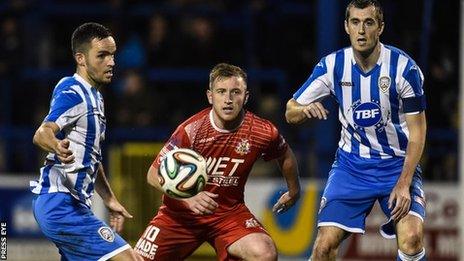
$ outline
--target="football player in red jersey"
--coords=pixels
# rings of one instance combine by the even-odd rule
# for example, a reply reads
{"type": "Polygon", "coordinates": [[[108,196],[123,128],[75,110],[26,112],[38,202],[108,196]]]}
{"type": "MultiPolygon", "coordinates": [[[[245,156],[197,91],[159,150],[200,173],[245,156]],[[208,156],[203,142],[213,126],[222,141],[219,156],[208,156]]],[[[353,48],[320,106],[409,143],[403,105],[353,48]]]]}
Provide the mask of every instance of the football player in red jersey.
{"type": "Polygon", "coordinates": [[[212,106],[197,113],[179,125],[156,158],[147,173],[147,182],[161,191],[158,179],[158,170],[161,159],[165,153],[175,148],[190,148],[200,153],[207,160],[208,182],[203,191],[190,198],[180,200],[163,196],[163,204],[140,238],[135,247],[136,252],[146,260],[184,260],[205,241],[215,248],[219,260],[277,260],[277,252],[274,242],[259,222],[244,204],[244,186],[254,163],[260,157],[267,161],[276,160],[287,183],[288,191],[283,194],[273,208],[275,212],[285,211],[299,199],[300,189],[296,159],[291,149],[273,124],[269,121],[261,118],[243,108],[249,97],[246,72],[236,66],[222,63],[215,66],[210,73],[209,88],[206,93],[209,102],[212,106]]]}

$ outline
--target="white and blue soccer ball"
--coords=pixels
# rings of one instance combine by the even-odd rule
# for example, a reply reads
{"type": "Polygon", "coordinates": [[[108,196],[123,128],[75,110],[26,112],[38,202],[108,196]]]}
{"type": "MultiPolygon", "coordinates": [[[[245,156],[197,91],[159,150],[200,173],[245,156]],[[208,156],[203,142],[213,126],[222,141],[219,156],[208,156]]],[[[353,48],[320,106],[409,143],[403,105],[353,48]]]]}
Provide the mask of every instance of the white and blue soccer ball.
{"type": "Polygon", "coordinates": [[[168,152],[163,158],[160,164],[158,176],[161,187],[164,193],[173,198],[188,198],[193,196],[202,191],[207,181],[207,167],[205,158],[197,152],[193,150],[184,148],[178,148],[168,152]]]}

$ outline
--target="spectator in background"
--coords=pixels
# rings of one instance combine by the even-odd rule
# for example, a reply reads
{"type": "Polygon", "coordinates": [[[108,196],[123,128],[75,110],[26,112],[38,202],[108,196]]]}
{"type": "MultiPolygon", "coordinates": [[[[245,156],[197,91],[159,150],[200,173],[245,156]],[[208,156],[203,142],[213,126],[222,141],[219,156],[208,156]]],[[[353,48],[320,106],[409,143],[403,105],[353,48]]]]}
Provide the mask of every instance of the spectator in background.
{"type": "Polygon", "coordinates": [[[159,112],[162,105],[160,100],[156,100],[157,95],[151,94],[147,88],[145,80],[139,72],[134,70],[130,70],[125,73],[119,95],[119,97],[114,101],[118,103],[113,105],[114,117],[114,122],[116,126],[123,127],[147,127],[152,126],[156,118],[157,117],[161,117],[159,112]]]}
{"type": "Polygon", "coordinates": [[[22,49],[20,35],[19,37],[18,24],[16,18],[6,16],[1,23],[0,28],[0,68],[0,76],[11,76],[16,75],[20,66],[22,54],[22,49]]]}
{"type": "Polygon", "coordinates": [[[149,66],[153,67],[170,65],[175,58],[173,57],[174,53],[172,51],[175,45],[169,38],[170,29],[167,19],[163,16],[159,14],[153,14],[150,18],[148,25],[148,32],[146,42],[147,61],[149,66]]]}
{"type": "Polygon", "coordinates": [[[188,17],[184,19],[182,26],[183,27],[184,39],[181,44],[182,58],[181,62],[183,66],[195,66],[206,67],[210,64],[219,62],[218,48],[216,48],[215,29],[211,20],[205,17],[188,17]]]}

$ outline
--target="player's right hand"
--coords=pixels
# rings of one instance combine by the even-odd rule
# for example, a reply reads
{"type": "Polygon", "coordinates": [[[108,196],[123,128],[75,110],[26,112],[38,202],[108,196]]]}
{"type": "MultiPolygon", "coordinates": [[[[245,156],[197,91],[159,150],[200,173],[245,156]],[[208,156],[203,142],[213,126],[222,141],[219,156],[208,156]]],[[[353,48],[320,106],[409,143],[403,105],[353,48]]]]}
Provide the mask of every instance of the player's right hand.
{"type": "Polygon", "coordinates": [[[198,215],[208,215],[213,214],[217,207],[218,207],[218,203],[213,199],[218,197],[218,194],[216,194],[206,191],[201,191],[196,195],[190,198],[183,199],[183,200],[189,209],[193,212],[198,215]]]}
{"type": "Polygon", "coordinates": [[[72,151],[69,148],[70,145],[70,141],[68,139],[64,139],[59,141],[58,142],[58,143],[55,150],[55,153],[59,160],[64,164],[68,164],[73,163],[75,158],[72,151]]]}
{"type": "Polygon", "coordinates": [[[323,119],[326,120],[329,113],[329,111],[319,102],[313,102],[303,108],[303,111],[307,118],[309,119],[313,118],[317,118],[321,120],[323,119]]]}

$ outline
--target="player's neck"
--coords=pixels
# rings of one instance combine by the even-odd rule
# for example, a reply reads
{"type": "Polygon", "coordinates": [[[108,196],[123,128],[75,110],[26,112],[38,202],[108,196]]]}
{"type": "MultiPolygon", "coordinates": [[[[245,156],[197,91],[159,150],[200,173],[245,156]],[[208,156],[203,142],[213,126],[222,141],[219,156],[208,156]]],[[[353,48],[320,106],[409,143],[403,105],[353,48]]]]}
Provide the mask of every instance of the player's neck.
{"type": "Polygon", "coordinates": [[[79,67],[76,72],[79,76],[85,80],[90,85],[98,90],[100,89],[100,85],[93,80],[85,70],[79,70],[79,67]]]}
{"type": "Polygon", "coordinates": [[[379,41],[376,46],[372,49],[368,51],[364,52],[359,52],[353,49],[354,58],[359,67],[362,71],[366,73],[370,71],[371,69],[375,67],[380,56],[381,50],[381,46],[379,41]]]}
{"type": "Polygon", "coordinates": [[[242,109],[237,118],[231,121],[224,121],[220,119],[218,115],[213,111],[212,119],[217,128],[219,128],[228,131],[233,131],[239,127],[242,123],[245,113],[246,112],[242,109]]]}

